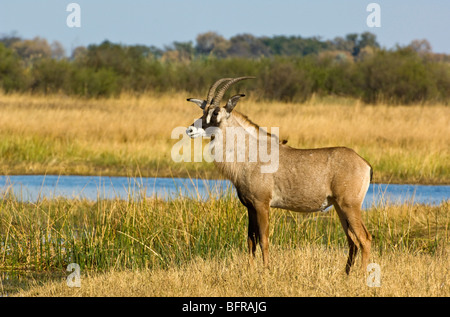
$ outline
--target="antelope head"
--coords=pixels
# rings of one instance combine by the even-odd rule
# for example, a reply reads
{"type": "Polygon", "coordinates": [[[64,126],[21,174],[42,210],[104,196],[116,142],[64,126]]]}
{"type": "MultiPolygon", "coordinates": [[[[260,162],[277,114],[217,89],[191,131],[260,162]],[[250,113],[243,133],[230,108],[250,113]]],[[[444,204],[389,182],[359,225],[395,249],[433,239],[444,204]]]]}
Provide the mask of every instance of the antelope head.
{"type": "Polygon", "coordinates": [[[240,98],[246,96],[243,94],[238,94],[231,97],[227,102],[225,106],[221,107],[220,103],[225,93],[229,88],[230,86],[239,81],[247,79],[252,79],[256,77],[240,77],[236,78],[223,78],[216,81],[210,88],[207,95],[207,99],[205,100],[193,98],[188,98],[187,101],[190,101],[198,105],[203,111],[203,115],[187,128],[186,132],[188,136],[192,138],[203,137],[211,137],[215,128],[220,129],[221,125],[227,120],[240,98]],[[225,83],[220,89],[216,92],[217,88],[224,83],[225,83]]]}

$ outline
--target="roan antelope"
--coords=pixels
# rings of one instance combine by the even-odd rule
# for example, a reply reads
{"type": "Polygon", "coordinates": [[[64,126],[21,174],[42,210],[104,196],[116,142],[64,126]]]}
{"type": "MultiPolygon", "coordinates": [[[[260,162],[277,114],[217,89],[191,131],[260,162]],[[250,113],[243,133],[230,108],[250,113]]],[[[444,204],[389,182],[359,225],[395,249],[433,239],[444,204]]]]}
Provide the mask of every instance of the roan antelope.
{"type": "Polygon", "coordinates": [[[239,81],[255,77],[221,78],[210,87],[206,100],[190,98],[186,100],[196,103],[203,111],[203,116],[197,120],[201,125],[193,123],[185,132],[192,138],[210,136],[212,140],[211,144],[225,141],[228,128],[240,128],[242,132],[237,134],[238,140],[232,145],[237,147],[237,152],[242,151],[246,152],[245,159],[240,161],[215,158],[214,162],[219,169],[235,186],[239,199],[248,210],[248,245],[251,264],[255,256],[256,244],[260,244],[264,265],[268,267],[269,208],[274,207],[300,212],[322,211],[334,204],[348,241],[349,253],[345,270],[348,275],[359,248],[362,252],[362,269],[365,270],[368,264],[372,239],[361,218],[361,207],[372,177],[372,168],[368,162],[351,149],[344,147],[335,147],[312,149],[298,149],[290,147],[265,131],[255,134],[260,128],[239,112],[233,110],[242,94],[232,96],[224,107],[219,104],[229,87],[239,81]],[[260,142],[262,135],[274,142],[278,151],[278,169],[272,173],[260,172],[264,162],[249,160],[249,140],[260,142]],[[214,128],[216,132],[211,133],[209,128],[214,128]],[[243,136],[247,139],[238,139],[243,136]]]}

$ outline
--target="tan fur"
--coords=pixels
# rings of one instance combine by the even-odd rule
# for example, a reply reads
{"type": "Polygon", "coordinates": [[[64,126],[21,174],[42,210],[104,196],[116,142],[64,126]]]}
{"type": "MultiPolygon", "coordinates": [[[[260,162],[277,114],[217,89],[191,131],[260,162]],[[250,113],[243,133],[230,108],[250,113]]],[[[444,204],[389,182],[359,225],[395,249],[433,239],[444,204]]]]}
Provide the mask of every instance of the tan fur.
{"type": "MultiPolygon", "coordinates": [[[[248,245],[251,264],[255,255],[256,246],[259,242],[262,252],[264,265],[268,267],[269,261],[268,243],[269,231],[269,213],[270,207],[280,208],[300,212],[322,211],[328,207],[334,205],[348,240],[349,248],[349,253],[346,269],[348,275],[358,249],[362,250],[362,269],[365,270],[368,264],[370,254],[371,236],[362,222],[361,213],[361,207],[371,180],[372,170],[370,164],[351,149],[344,147],[336,147],[312,149],[297,149],[289,146],[274,137],[271,142],[276,142],[279,152],[279,163],[278,170],[273,173],[261,173],[261,166],[266,163],[249,161],[249,138],[260,138],[257,133],[250,134],[243,129],[238,141],[234,146],[246,153],[246,158],[244,162],[215,161],[215,165],[235,186],[240,200],[248,209],[249,222],[248,227],[248,245]]],[[[259,126],[237,111],[228,112],[227,118],[222,120],[217,124],[222,133],[215,138],[213,142],[222,142],[226,139],[227,127],[255,128],[258,132],[259,126]]],[[[208,114],[208,106],[203,113],[208,114]]],[[[269,133],[264,132],[268,137],[273,136],[269,133]]]]}
{"type": "MultiPolygon", "coordinates": [[[[261,245],[263,254],[264,264],[268,266],[268,237],[269,207],[275,207],[300,212],[322,211],[331,205],[335,206],[348,239],[350,251],[346,270],[348,274],[358,248],[362,249],[363,257],[362,261],[363,269],[367,266],[370,249],[371,237],[364,225],[361,218],[361,206],[370,182],[371,167],[367,162],[352,150],[344,147],[340,147],[313,149],[296,149],[286,145],[279,144],[279,167],[277,172],[264,174],[259,171],[260,163],[242,162],[214,162],[226,177],[232,181],[235,186],[241,201],[249,210],[249,231],[248,236],[249,250],[252,257],[255,253],[255,246],[258,241],[261,245]]],[[[228,126],[259,127],[238,112],[233,112],[224,127],[228,126]]],[[[236,143],[238,147],[246,143],[236,143]]],[[[225,137],[227,132],[222,132],[225,137]]]]}

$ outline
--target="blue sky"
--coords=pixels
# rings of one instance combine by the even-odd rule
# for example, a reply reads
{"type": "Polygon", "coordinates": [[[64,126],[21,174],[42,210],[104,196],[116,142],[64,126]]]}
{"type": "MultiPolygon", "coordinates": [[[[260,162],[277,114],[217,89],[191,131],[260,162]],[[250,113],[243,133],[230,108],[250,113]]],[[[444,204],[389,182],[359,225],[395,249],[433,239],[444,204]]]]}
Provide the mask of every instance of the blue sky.
{"type": "Polygon", "coordinates": [[[154,45],[162,48],[174,41],[194,41],[199,33],[214,31],[228,38],[236,34],[249,33],[257,36],[290,35],[299,35],[305,37],[318,36],[324,39],[332,39],[337,36],[368,31],[376,34],[379,42],[383,47],[392,48],[397,44],[405,45],[416,39],[428,39],[434,52],[450,54],[450,0],[380,0],[376,1],[352,0],[231,0],[224,1],[206,0],[128,0],[0,0],[0,34],[9,34],[14,31],[23,38],[43,37],[51,42],[57,40],[63,44],[68,54],[78,45],[99,44],[106,39],[116,43],[154,45]],[[77,2],[81,8],[81,28],[69,28],[66,24],[67,15],[66,8],[70,2],[77,2]],[[377,2],[381,8],[381,28],[369,28],[365,20],[370,13],[365,10],[370,2],[377,2]]]}

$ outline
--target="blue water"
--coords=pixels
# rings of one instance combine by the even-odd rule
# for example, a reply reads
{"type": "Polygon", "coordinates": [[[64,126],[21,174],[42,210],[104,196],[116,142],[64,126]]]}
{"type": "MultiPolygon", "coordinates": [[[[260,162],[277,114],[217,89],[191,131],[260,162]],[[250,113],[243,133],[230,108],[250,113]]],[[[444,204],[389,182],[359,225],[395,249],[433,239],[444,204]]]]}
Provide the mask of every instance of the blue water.
{"type": "MultiPolygon", "coordinates": [[[[211,180],[176,178],[138,178],[116,177],[80,176],[27,175],[23,176],[0,176],[0,195],[13,192],[18,199],[33,202],[45,198],[51,199],[61,197],[72,199],[86,199],[90,200],[105,199],[135,199],[143,196],[150,197],[158,197],[164,199],[172,199],[178,197],[186,197],[205,200],[211,195],[219,196],[231,193],[235,195],[234,189],[229,181],[223,180],[211,180]]],[[[385,203],[398,204],[408,202],[435,205],[450,199],[450,186],[446,185],[442,186],[417,185],[371,184],[362,207],[367,208],[375,204],[385,203]]]]}

